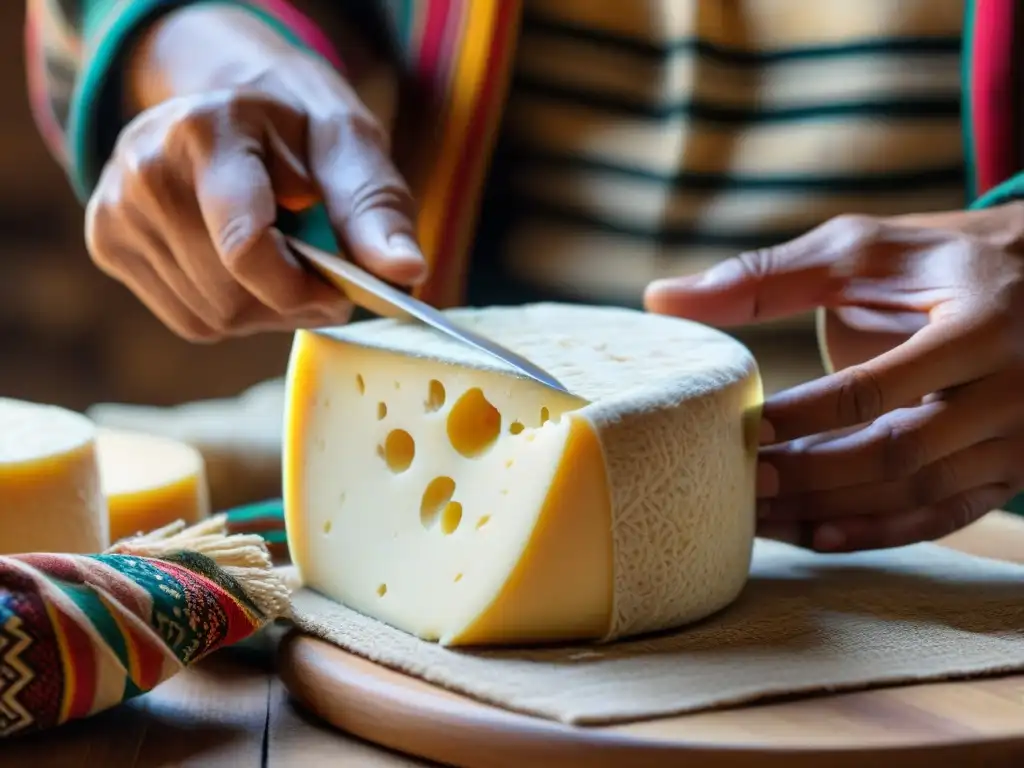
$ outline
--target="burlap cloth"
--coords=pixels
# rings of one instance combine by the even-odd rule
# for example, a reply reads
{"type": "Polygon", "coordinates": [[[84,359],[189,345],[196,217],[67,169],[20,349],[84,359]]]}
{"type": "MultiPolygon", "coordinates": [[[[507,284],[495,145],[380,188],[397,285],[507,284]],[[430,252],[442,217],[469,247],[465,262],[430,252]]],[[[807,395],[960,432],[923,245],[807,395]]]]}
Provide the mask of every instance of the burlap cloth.
{"type": "Polygon", "coordinates": [[[741,704],[786,694],[803,694],[1024,670],[1024,566],[970,556],[926,543],[897,550],[830,556],[817,555],[776,542],[757,542],[750,583],[737,602],[713,618],[674,633],[614,644],[526,650],[452,651],[397,631],[302,588],[292,597],[298,626],[361,656],[472,697],[508,709],[573,724],[613,723],[741,704]]]}

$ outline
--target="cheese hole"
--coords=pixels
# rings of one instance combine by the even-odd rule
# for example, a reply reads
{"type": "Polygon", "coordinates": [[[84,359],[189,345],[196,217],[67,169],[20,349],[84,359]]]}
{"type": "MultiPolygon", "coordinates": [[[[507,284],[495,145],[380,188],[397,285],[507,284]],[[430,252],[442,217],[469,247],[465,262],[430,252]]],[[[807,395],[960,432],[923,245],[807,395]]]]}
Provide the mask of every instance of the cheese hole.
{"type": "Polygon", "coordinates": [[[459,502],[451,501],[445,505],[441,515],[440,526],[442,531],[445,535],[449,535],[455,532],[461,523],[462,517],[462,506],[459,502]]]}
{"type": "Polygon", "coordinates": [[[501,426],[501,414],[486,398],[480,388],[472,388],[463,394],[453,406],[447,418],[447,432],[450,443],[456,451],[467,458],[477,456],[487,450],[497,439],[501,426]]]}
{"type": "Polygon", "coordinates": [[[426,403],[426,408],[428,412],[435,412],[441,409],[444,405],[446,401],[446,391],[442,383],[437,380],[430,380],[428,387],[428,393],[426,403]]]}
{"type": "Polygon", "coordinates": [[[387,413],[387,405],[383,402],[379,402],[377,408],[377,416],[378,420],[382,420],[386,417],[387,413]]]}
{"type": "Polygon", "coordinates": [[[376,591],[379,597],[384,597],[388,591],[387,585],[382,583],[378,586],[376,591]]]}
{"type": "Polygon", "coordinates": [[[359,394],[361,395],[365,393],[365,382],[363,377],[361,374],[357,374],[356,379],[356,384],[359,394]]]}
{"type": "Polygon", "coordinates": [[[463,576],[463,574],[461,573],[457,573],[454,578],[454,582],[458,582],[462,580],[463,576]]]}
{"type": "Polygon", "coordinates": [[[396,429],[388,433],[384,446],[384,458],[387,465],[393,472],[399,473],[408,469],[415,457],[415,443],[411,435],[404,430],[396,429]]]}
{"type": "Polygon", "coordinates": [[[450,477],[440,476],[432,480],[427,486],[421,499],[420,518],[423,526],[429,528],[436,524],[439,515],[451,500],[455,490],[455,482],[450,477]]]}
{"type": "Polygon", "coordinates": [[[509,432],[514,435],[517,435],[523,432],[524,426],[521,422],[517,421],[513,421],[509,428],[509,432]]]}
{"type": "Polygon", "coordinates": [[[491,516],[487,514],[480,516],[475,526],[478,530],[482,528],[488,524],[491,518],[491,516]]]}
{"type": "Polygon", "coordinates": [[[323,525],[323,530],[324,534],[329,534],[332,528],[332,520],[326,520],[323,525]]]}
{"type": "Polygon", "coordinates": [[[540,421],[541,425],[542,425],[550,420],[550,413],[548,407],[542,407],[540,413],[540,421]]]}

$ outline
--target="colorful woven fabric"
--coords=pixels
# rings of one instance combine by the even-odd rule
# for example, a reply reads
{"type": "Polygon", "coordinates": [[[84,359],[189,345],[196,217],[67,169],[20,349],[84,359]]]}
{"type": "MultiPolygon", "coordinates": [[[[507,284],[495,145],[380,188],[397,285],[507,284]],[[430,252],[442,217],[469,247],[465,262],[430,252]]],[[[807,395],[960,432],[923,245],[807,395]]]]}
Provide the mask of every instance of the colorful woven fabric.
{"type": "Polygon", "coordinates": [[[204,522],[197,548],[236,555],[245,549],[242,568],[221,565],[212,557],[193,550],[170,551],[154,558],[120,552],[92,555],[34,554],[0,557],[0,736],[12,736],[48,728],[100,712],[147,691],[216,650],[247,638],[275,617],[287,602],[284,588],[273,583],[265,548],[254,544],[255,537],[226,537],[204,522]],[[259,586],[255,594],[231,573],[256,575],[259,586]]]}

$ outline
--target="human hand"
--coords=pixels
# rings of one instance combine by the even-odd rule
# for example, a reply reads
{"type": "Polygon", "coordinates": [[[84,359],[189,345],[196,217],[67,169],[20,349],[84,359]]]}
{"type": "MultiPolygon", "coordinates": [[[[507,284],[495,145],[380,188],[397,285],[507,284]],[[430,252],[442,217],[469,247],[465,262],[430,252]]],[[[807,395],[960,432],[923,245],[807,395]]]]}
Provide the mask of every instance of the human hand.
{"type": "Polygon", "coordinates": [[[386,280],[409,286],[424,277],[426,266],[414,238],[413,202],[408,188],[389,158],[389,133],[348,82],[328,64],[269,36],[268,28],[236,9],[198,8],[184,10],[167,48],[179,57],[163,80],[177,77],[193,86],[144,109],[122,132],[86,209],[86,240],[92,258],[103,271],[127,285],[160,320],[185,339],[205,342],[262,331],[343,324],[352,308],[338,290],[302,267],[290,254],[274,224],[280,208],[298,210],[322,201],[343,250],[355,261],[386,280]],[[225,23],[215,46],[194,39],[219,22],[225,23]],[[180,35],[191,36],[192,45],[180,46],[180,35]]]}
{"type": "Polygon", "coordinates": [[[842,216],[787,244],[734,257],[697,276],[659,281],[650,285],[644,300],[650,310],[726,327],[773,319],[821,307],[829,312],[828,351],[838,371],[768,398],[763,409],[764,428],[758,476],[759,534],[823,551],[846,551],[892,547],[943,537],[1004,503],[1024,488],[1024,203],[1013,203],[988,210],[886,218],[842,216]]]}

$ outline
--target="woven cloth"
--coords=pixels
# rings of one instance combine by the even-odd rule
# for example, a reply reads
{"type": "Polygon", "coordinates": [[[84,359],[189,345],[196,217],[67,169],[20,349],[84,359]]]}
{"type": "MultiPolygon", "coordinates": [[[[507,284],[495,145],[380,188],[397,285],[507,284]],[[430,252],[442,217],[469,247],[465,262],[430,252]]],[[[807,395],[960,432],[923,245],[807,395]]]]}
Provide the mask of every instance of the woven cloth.
{"type": "Polygon", "coordinates": [[[100,712],[147,691],[216,650],[241,641],[287,611],[287,590],[272,570],[266,546],[258,536],[225,535],[223,516],[183,531],[180,524],[96,555],[30,554],[0,557],[0,737],[46,729],[100,712]]]}

